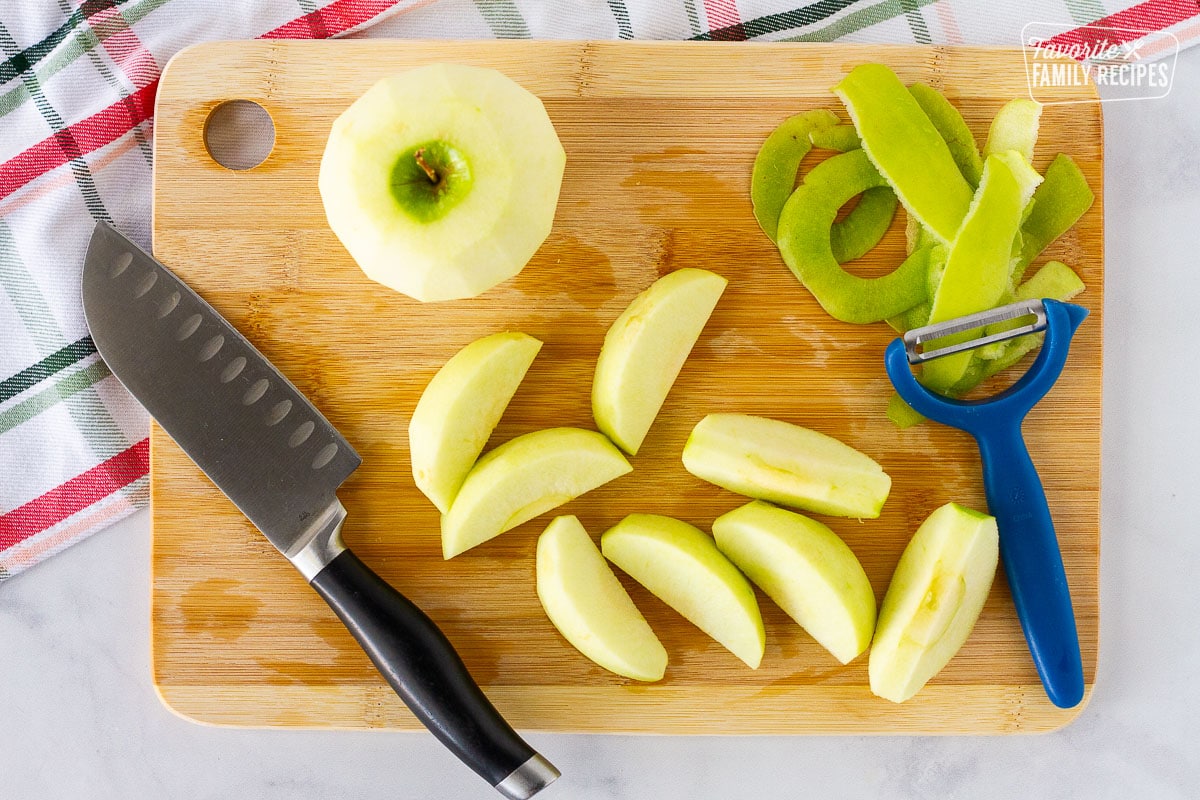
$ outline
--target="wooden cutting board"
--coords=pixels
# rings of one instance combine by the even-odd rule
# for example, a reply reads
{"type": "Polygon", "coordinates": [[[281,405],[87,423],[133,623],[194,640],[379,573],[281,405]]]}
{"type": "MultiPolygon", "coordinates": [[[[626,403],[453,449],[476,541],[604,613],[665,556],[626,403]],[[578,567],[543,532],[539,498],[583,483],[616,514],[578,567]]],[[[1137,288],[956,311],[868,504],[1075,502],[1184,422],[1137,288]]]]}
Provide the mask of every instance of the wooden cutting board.
{"type": "MultiPolygon", "coordinates": [[[[946,92],[981,140],[1002,102],[1028,92],[1021,52],[989,49],[767,44],[363,41],[219,43],[187,49],[167,67],[158,93],[153,233],[155,253],[238,327],[303,390],[359,450],[364,462],[339,493],[350,514],[344,534],[363,559],[439,622],[496,705],[519,729],[684,733],[996,733],[1052,730],[1079,712],[1055,709],[1042,693],[1001,573],[969,642],[938,677],[911,701],[897,706],[868,692],[866,656],[842,667],[762,595],[768,647],[760,669],[754,672],[641,588],[624,580],[671,656],[663,682],[637,685],[594,666],[564,642],[541,611],[534,589],[534,542],[553,514],[575,513],[595,537],[632,511],[674,515],[701,527],[745,500],[688,475],[679,456],[689,430],[707,412],[738,411],[784,419],[834,435],[880,460],[895,484],[878,520],[825,519],[861,559],[880,600],[906,540],[929,511],[950,500],[984,509],[979,457],[966,434],[932,424],[901,432],[883,417],[890,386],[881,365],[888,327],[846,325],[828,318],[791,275],[754,221],[748,196],[751,161],[767,133],[789,114],[817,107],[842,108],[828,88],[860,61],[884,61],[906,81],[925,81],[946,92]],[[378,78],[436,60],[498,67],[543,98],[569,158],[553,233],[521,275],[475,300],[421,305],[366,279],[327,227],[315,183],[331,121],[378,78]],[[627,303],[661,274],[687,265],[726,275],[730,286],[692,353],[629,475],[445,563],[440,556],[438,515],[412,483],[405,430],[418,396],[435,371],[464,344],[494,331],[521,330],[546,342],[490,443],[550,425],[592,426],[589,399],[592,370],[605,330],[627,303]],[[211,109],[233,98],[255,101],[270,113],[277,133],[273,152],[255,169],[233,173],[212,161],[201,134],[211,109]]],[[[416,728],[415,721],[315,593],[160,430],[152,435],[154,681],[168,706],[209,724],[416,728]]],[[[1059,384],[1031,415],[1024,431],[1053,509],[1074,600],[1089,692],[1097,653],[1103,222],[1102,127],[1098,103],[1046,106],[1035,165],[1042,169],[1060,150],[1076,158],[1097,196],[1096,205],[1046,254],[1076,267],[1089,287],[1079,301],[1091,309],[1059,384]]],[[[854,268],[866,274],[888,271],[903,256],[903,212],[884,241],[854,268]]],[[[1092,100],[1091,87],[1063,91],[1062,99],[1092,100]]]]}

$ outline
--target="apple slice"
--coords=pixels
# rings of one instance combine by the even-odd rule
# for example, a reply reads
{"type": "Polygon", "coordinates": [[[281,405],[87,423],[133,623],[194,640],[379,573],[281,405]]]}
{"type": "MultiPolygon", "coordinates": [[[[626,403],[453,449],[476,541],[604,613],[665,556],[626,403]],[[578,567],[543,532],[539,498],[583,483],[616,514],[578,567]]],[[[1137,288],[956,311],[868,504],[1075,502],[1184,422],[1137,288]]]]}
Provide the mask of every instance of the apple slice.
{"type": "Polygon", "coordinates": [[[876,605],[872,587],[860,563],[848,546],[831,530],[819,522],[761,501],[753,501],[716,519],[712,525],[717,546],[739,569],[840,662],[846,664],[867,649],[875,627],[876,605]]]}
{"type": "Polygon", "coordinates": [[[551,428],[522,435],[495,448],[480,458],[466,478],[449,511],[441,516],[441,529],[444,558],[449,559],[570,500],[631,471],[632,467],[617,448],[601,433],[575,428],[551,428]]]}
{"type": "Polygon", "coordinates": [[[538,539],[536,558],[536,583],[538,596],[550,620],[563,636],[585,656],[600,666],[617,674],[641,681],[658,681],[663,677],[668,660],[666,651],[575,515],[555,518],[538,539]]]}
{"type": "Polygon", "coordinates": [[[978,619],[992,584],[998,561],[998,529],[994,518],[951,502],[935,510],[919,528],[903,552],[883,601],[869,657],[869,680],[872,693],[899,704],[910,698],[947,664],[965,642],[978,619]]]}
{"type": "Polygon", "coordinates": [[[747,580],[718,549],[712,538],[690,524],[665,516],[633,513],[601,536],[601,546],[604,556],[752,668],[757,669],[764,653],[765,633],[753,589],[747,580]]]}
{"type": "Polygon", "coordinates": [[[695,476],[740,494],[814,512],[837,516],[863,518],[877,518],[890,490],[891,479],[873,459],[832,437],[786,422],[743,414],[709,414],[695,426],[683,450],[682,458],[685,468],[695,476]]]}
{"type": "Polygon", "coordinates": [[[597,362],[592,391],[593,416],[600,430],[630,455],[636,454],[684,363],[727,284],[726,278],[701,269],[685,268],[665,275],[636,297],[608,330],[597,362]]]}
{"type": "Polygon", "coordinates": [[[518,273],[551,232],[566,156],[544,107],[537,97],[496,70],[455,64],[433,64],[380,80],[334,121],[320,165],[318,185],[330,227],[368,277],[422,302],[475,296],[518,273]]]}
{"type": "Polygon", "coordinates": [[[412,471],[416,485],[442,513],[446,512],[542,345],[539,340],[520,332],[503,332],[481,338],[461,349],[434,375],[418,402],[408,427],[412,471]]]}

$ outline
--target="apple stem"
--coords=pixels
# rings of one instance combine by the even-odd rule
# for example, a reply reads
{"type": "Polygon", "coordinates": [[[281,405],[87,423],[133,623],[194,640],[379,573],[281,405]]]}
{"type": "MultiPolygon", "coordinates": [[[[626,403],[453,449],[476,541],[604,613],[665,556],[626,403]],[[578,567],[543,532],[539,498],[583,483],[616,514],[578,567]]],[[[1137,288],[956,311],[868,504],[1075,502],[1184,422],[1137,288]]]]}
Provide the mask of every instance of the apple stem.
{"type": "Polygon", "coordinates": [[[424,158],[424,148],[420,148],[415,152],[414,157],[417,164],[426,174],[430,182],[436,185],[440,182],[440,177],[437,172],[424,158]]]}

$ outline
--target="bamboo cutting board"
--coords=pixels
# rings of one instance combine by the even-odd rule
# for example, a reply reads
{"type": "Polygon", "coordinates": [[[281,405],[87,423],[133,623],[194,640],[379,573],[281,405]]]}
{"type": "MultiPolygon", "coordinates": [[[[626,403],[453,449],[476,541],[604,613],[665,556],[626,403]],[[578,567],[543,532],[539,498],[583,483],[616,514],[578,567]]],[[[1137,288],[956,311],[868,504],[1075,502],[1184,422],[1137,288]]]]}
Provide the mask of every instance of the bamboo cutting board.
{"type": "MultiPolygon", "coordinates": [[[[976,629],[958,656],[914,700],[899,706],[870,695],[865,655],[843,668],[760,594],[768,645],[761,668],[754,672],[642,589],[622,578],[671,655],[665,680],[639,685],[596,668],[561,639],[542,612],[533,587],[535,538],[554,514],[575,513],[595,537],[632,511],[674,515],[701,527],[746,500],[689,476],[678,458],[689,430],[707,412],[738,411],[785,419],[838,437],[878,459],[894,480],[892,494],[878,520],[825,519],[860,557],[880,600],[906,540],[929,512],[950,500],[985,509],[978,456],[966,434],[931,424],[899,432],[883,416],[890,387],[881,362],[889,328],[845,325],[828,318],[791,275],[752,217],[748,194],[751,162],[764,137],[781,119],[804,109],[841,106],[828,89],[857,62],[883,60],[908,81],[923,80],[948,93],[981,141],[1002,102],[1027,92],[1021,52],[958,48],[656,43],[364,41],[217,43],[184,50],[166,69],[158,95],[153,233],[155,253],[247,335],[339,428],[365,459],[339,495],[350,512],[344,536],[362,558],[439,622],[496,705],[518,729],[684,733],[988,733],[1038,731],[1062,726],[1078,712],[1057,710],[1043,696],[1001,572],[976,629]],[[328,229],[316,188],[317,167],[332,120],[377,78],[437,60],[498,67],[542,98],[566,148],[568,163],[553,234],[520,276],[473,300],[423,306],[367,280],[328,229]],[[631,299],[661,274],[685,266],[713,269],[731,282],[627,476],[449,561],[440,556],[437,512],[412,485],[405,427],[424,384],[455,351],[480,336],[503,330],[521,330],[546,342],[489,445],[552,424],[590,427],[590,377],[605,329],[631,299]],[[210,110],[233,98],[255,101],[269,111],[277,131],[274,151],[255,169],[233,173],[212,161],[201,135],[210,110]]],[[[213,724],[416,728],[415,721],[313,591],[159,429],[152,436],[154,680],[166,704],[182,715],[213,724]]],[[[1091,308],[1060,383],[1029,417],[1025,433],[1056,519],[1075,606],[1089,692],[1097,653],[1102,279],[1102,126],[1098,103],[1046,106],[1035,164],[1041,169],[1061,150],[1078,160],[1098,198],[1092,210],[1046,254],[1075,266],[1089,287],[1079,301],[1091,308]]],[[[903,212],[884,241],[854,269],[887,271],[903,257],[903,212]]],[[[1064,100],[1095,97],[1083,88],[1063,93],[1064,100]]]]}

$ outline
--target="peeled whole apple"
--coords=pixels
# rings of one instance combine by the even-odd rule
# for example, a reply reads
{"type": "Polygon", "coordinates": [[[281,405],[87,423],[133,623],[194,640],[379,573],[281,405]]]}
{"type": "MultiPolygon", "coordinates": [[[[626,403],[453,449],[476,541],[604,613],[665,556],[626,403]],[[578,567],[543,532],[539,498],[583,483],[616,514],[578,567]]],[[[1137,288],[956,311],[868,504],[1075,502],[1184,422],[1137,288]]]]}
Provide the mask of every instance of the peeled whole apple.
{"type": "Polygon", "coordinates": [[[415,483],[443,514],[447,511],[542,345],[539,340],[519,332],[503,332],[481,338],[464,347],[442,366],[427,385],[418,402],[408,427],[411,465],[415,483]]]}
{"type": "Polygon", "coordinates": [[[632,514],[601,536],[601,548],[604,556],[753,669],[759,667],[765,648],[765,632],[753,588],[742,574],[717,548],[712,538],[690,524],[673,518],[650,514],[632,514]]]}
{"type": "Polygon", "coordinates": [[[365,273],[376,281],[422,302],[474,297],[520,272],[550,233],[565,164],[565,153],[540,99],[492,68],[436,63],[378,81],[334,121],[320,167],[318,185],[330,227],[365,273]]]}
{"type": "Polygon", "coordinates": [[[822,523],[761,501],[754,501],[717,518],[712,525],[717,546],[739,569],[840,662],[846,664],[866,650],[874,632],[876,617],[875,595],[863,567],[845,542],[822,523]]]}
{"type": "Polygon", "coordinates": [[[584,429],[561,427],[530,432],[504,443],[482,456],[469,473],[450,508],[440,519],[444,559],[448,559],[631,471],[632,467],[617,448],[602,434],[584,429]]]}
{"type": "Polygon", "coordinates": [[[668,660],[666,651],[578,519],[572,515],[555,518],[539,538],[536,553],[536,583],[538,596],[551,622],[574,647],[598,665],[619,675],[642,681],[658,681],[663,677],[668,660]]]}
{"type": "Polygon", "coordinates": [[[995,518],[951,502],[935,510],[918,529],[901,556],[881,606],[868,664],[870,688],[874,694],[897,703],[907,701],[947,664],[965,642],[980,615],[994,579],[998,561],[998,530],[995,518]]]}
{"type": "Polygon", "coordinates": [[[636,297],[608,330],[597,362],[592,391],[593,415],[600,430],[627,453],[636,454],[701,332],[727,284],[727,279],[706,270],[685,267],[665,275],[636,297]]]}

